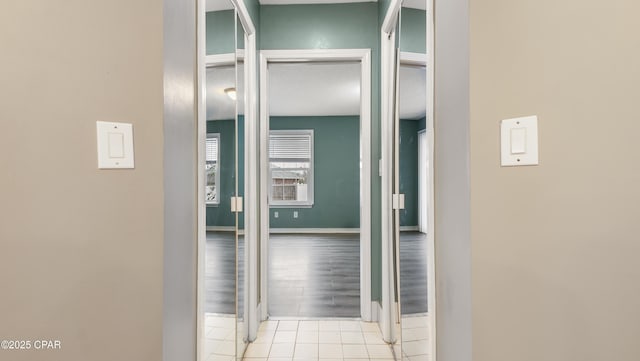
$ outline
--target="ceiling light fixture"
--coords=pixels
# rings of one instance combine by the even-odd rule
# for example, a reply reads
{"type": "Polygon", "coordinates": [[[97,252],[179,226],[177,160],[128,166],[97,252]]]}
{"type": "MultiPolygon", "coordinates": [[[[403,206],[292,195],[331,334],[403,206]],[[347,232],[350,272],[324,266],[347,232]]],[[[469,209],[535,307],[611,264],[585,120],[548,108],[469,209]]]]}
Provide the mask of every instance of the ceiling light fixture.
{"type": "Polygon", "coordinates": [[[228,88],[224,89],[224,91],[227,95],[230,98],[235,101],[237,98],[237,96],[236,89],[232,87],[233,88],[228,88]]]}

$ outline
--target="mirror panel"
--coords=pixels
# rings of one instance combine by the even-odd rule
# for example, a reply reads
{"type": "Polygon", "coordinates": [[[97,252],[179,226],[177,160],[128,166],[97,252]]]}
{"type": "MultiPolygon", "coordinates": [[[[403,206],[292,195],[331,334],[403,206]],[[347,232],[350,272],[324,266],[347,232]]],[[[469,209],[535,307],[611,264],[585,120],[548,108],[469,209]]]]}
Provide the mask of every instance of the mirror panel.
{"type": "Polygon", "coordinates": [[[205,174],[206,226],[206,238],[204,249],[198,252],[205,252],[204,259],[204,287],[199,290],[205,294],[199,298],[203,301],[204,321],[200,352],[200,361],[212,359],[234,361],[236,354],[236,324],[237,230],[236,216],[231,210],[231,198],[235,193],[237,175],[236,156],[236,106],[235,91],[237,87],[235,53],[236,43],[235,12],[231,3],[225,0],[208,0],[206,19],[206,63],[204,96],[206,101],[206,139],[204,163],[205,174]]]}
{"type": "Polygon", "coordinates": [[[399,15],[399,48],[396,78],[398,90],[395,123],[395,169],[396,175],[394,183],[395,192],[404,195],[404,208],[395,212],[396,273],[400,299],[399,306],[399,320],[401,325],[399,335],[403,360],[432,360],[427,289],[427,202],[426,198],[428,182],[427,176],[428,162],[426,128],[427,99],[426,42],[426,1],[404,4],[399,15]]]}
{"type": "MultiPolygon", "coordinates": [[[[237,98],[235,120],[236,138],[236,185],[235,194],[239,197],[240,203],[244,203],[245,187],[244,183],[245,165],[245,103],[245,73],[244,48],[245,32],[236,11],[236,48],[235,53],[236,69],[236,94],[237,98]]],[[[236,358],[241,360],[248,343],[248,333],[246,319],[248,308],[246,293],[248,289],[247,270],[248,265],[244,232],[245,219],[244,204],[242,204],[241,211],[236,212],[236,237],[237,253],[236,310],[236,318],[237,322],[236,333],[236,358]]]]}

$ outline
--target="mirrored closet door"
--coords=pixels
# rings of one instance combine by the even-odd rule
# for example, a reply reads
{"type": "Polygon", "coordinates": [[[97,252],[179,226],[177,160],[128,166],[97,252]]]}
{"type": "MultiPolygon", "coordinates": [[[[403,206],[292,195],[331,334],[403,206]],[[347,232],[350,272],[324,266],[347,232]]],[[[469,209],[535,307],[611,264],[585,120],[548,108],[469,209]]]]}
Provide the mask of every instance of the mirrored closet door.
{"type": "Polygon", "coordinates": [[[236,290],[236,356],[237,360],[241,360],[248,343],[248,337],[246,317],[248,310],[247,296],[248,286],[247,269],[248,263],[245,230],[244,196],[245,184],[245,119],[246,115],[245,68],[245,34],[243,26],[236,12],[235,24],[236,34],[235,66],[236,72],[236,97],[235,130],[235,173],[235,203],[233,209],[236,219],[236,290]]]}
{"type": "Polygon", "coordinates": [[[207,0],[205,20],[206,46],[205,67],[202,94],[204,98],[205,116],[199,129],[205,133],[204,155],[199,158],[204,171],[202,196],[205,200],[203,229],[199,233],[205,237],[199,243],[199,258],[204,267],[199,266],[200,333],[199,360],[215,359],[233,361],[241,357],[246,347],[247,334],[244,319],[244,273],[244,214],[242,210],[242,165],[244,102],[243,55],[244,33],[233,4],[225,0],[207,0]]]}
{"type": "Polygon", "coordinates": [[[427,73],[426,38],[426,1],[404,2],[398,14],[398,43],[396,55],[396,103],[394,121],[394,166],[393,193],[399,195],[399,209],[394,209],[393,218],[394,269],[397,306],[395,317],[396,321],[396,336],[401,348],[396,354],[396,359],[432,361],[430,319],[428,293],[428,261],[431,256],[427,238],[428,186],[428,172],[429,162],[427,140],[427,73]]]}

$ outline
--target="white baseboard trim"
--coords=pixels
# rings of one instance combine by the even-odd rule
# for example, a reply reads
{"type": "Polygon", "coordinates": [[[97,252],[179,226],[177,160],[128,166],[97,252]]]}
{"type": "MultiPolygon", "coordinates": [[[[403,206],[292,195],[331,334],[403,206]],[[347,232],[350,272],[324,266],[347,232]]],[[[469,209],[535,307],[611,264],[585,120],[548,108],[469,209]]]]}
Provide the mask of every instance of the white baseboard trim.
{"type": "Polygon", "coordinates": [[[270,228],[269,231],[270,233],[279,234],[285,233],[312,234],[320,233],[321,234],[328,234],[341,233],[356,234],[360,233],[360,228],[270,228]]]}
{"type": "Polygon", "coordinates": [[[206,229],[206,231],[228,232],[232,232],[235,231],[235,227],[231,226],[207,226],[206,229]]]}
{"type": "Polygon", "coordinates": [[[373,300],[372,305],[372,321],[374,321],[378,323],[379,330],[381,331],[383,330],[383,326],[381,318],[382,311],[382,307],[380,303],[373,300]]]}
{"type": "Polygon", "coordinates": [[[403,231],[419,231],[419,226],[401,226],[400,229],[401,233],[403,231]]]}
{"type": "MultiPolygon", "coordinates": [[[[235,231],[235,227],[231,226],[207,226],[205,231],[225,232],[233,232],[235,231]]],[[[244,229],[240,229],[238,233],[240,235],[244,235],[244,229]]]]}
{"type": "Polygon", "coordinates": [[[381,311],[381,307],[379,303],[376,301],[372,301],[371,304],[371,322],[379,322],[379,316],[381,311]]]}

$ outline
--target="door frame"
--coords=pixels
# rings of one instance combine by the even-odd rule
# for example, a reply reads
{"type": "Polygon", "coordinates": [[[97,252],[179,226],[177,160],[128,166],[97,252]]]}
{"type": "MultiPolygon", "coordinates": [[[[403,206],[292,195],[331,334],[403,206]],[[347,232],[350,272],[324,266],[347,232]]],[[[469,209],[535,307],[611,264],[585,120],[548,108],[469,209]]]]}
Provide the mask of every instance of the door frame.
{"type": "Polygon", "coordinates": [[[394,316],[394,308],[395,300],[393,296],[395,291],[394,281],[393,236],[393,213],[392,209],[393,181],[393,131],[395,107],[395,89],[396,83],[394,75],[396,71],[396,29],[398,14],[401,8],[402,0],[391,0],[384,18],[380,33],[381,45],[381,57],[380,61],[381,73],[380,86],[381,102],[381,159],[380,163],[381,185],[381,266],[382,270],[381,307],[379,318],[379,324],[384,341],[393,344],[396,340],[396,335],[394,316]]]}
{"type": "MultiPolygon", "coordinates": [[[[359,61],[361,66],[360,137],[361,166],[360,172],[360,313],[362,320],[372,321],[371,282],[371,180],[372,176],[371,150],[371,49],[306,49],[304,50],[261,50],[260,55],[260,208],[260,255],[261,259],[260,266],[260,313],[262,321],[268,318],[268,242],[269,238],[268,169],[269,112],[268,101],[268,64],[280,62],[302,62],[318,61],[322,62],[359,61]]],[[[251,293],[256,293],[257,289],[251,293]]]]}

